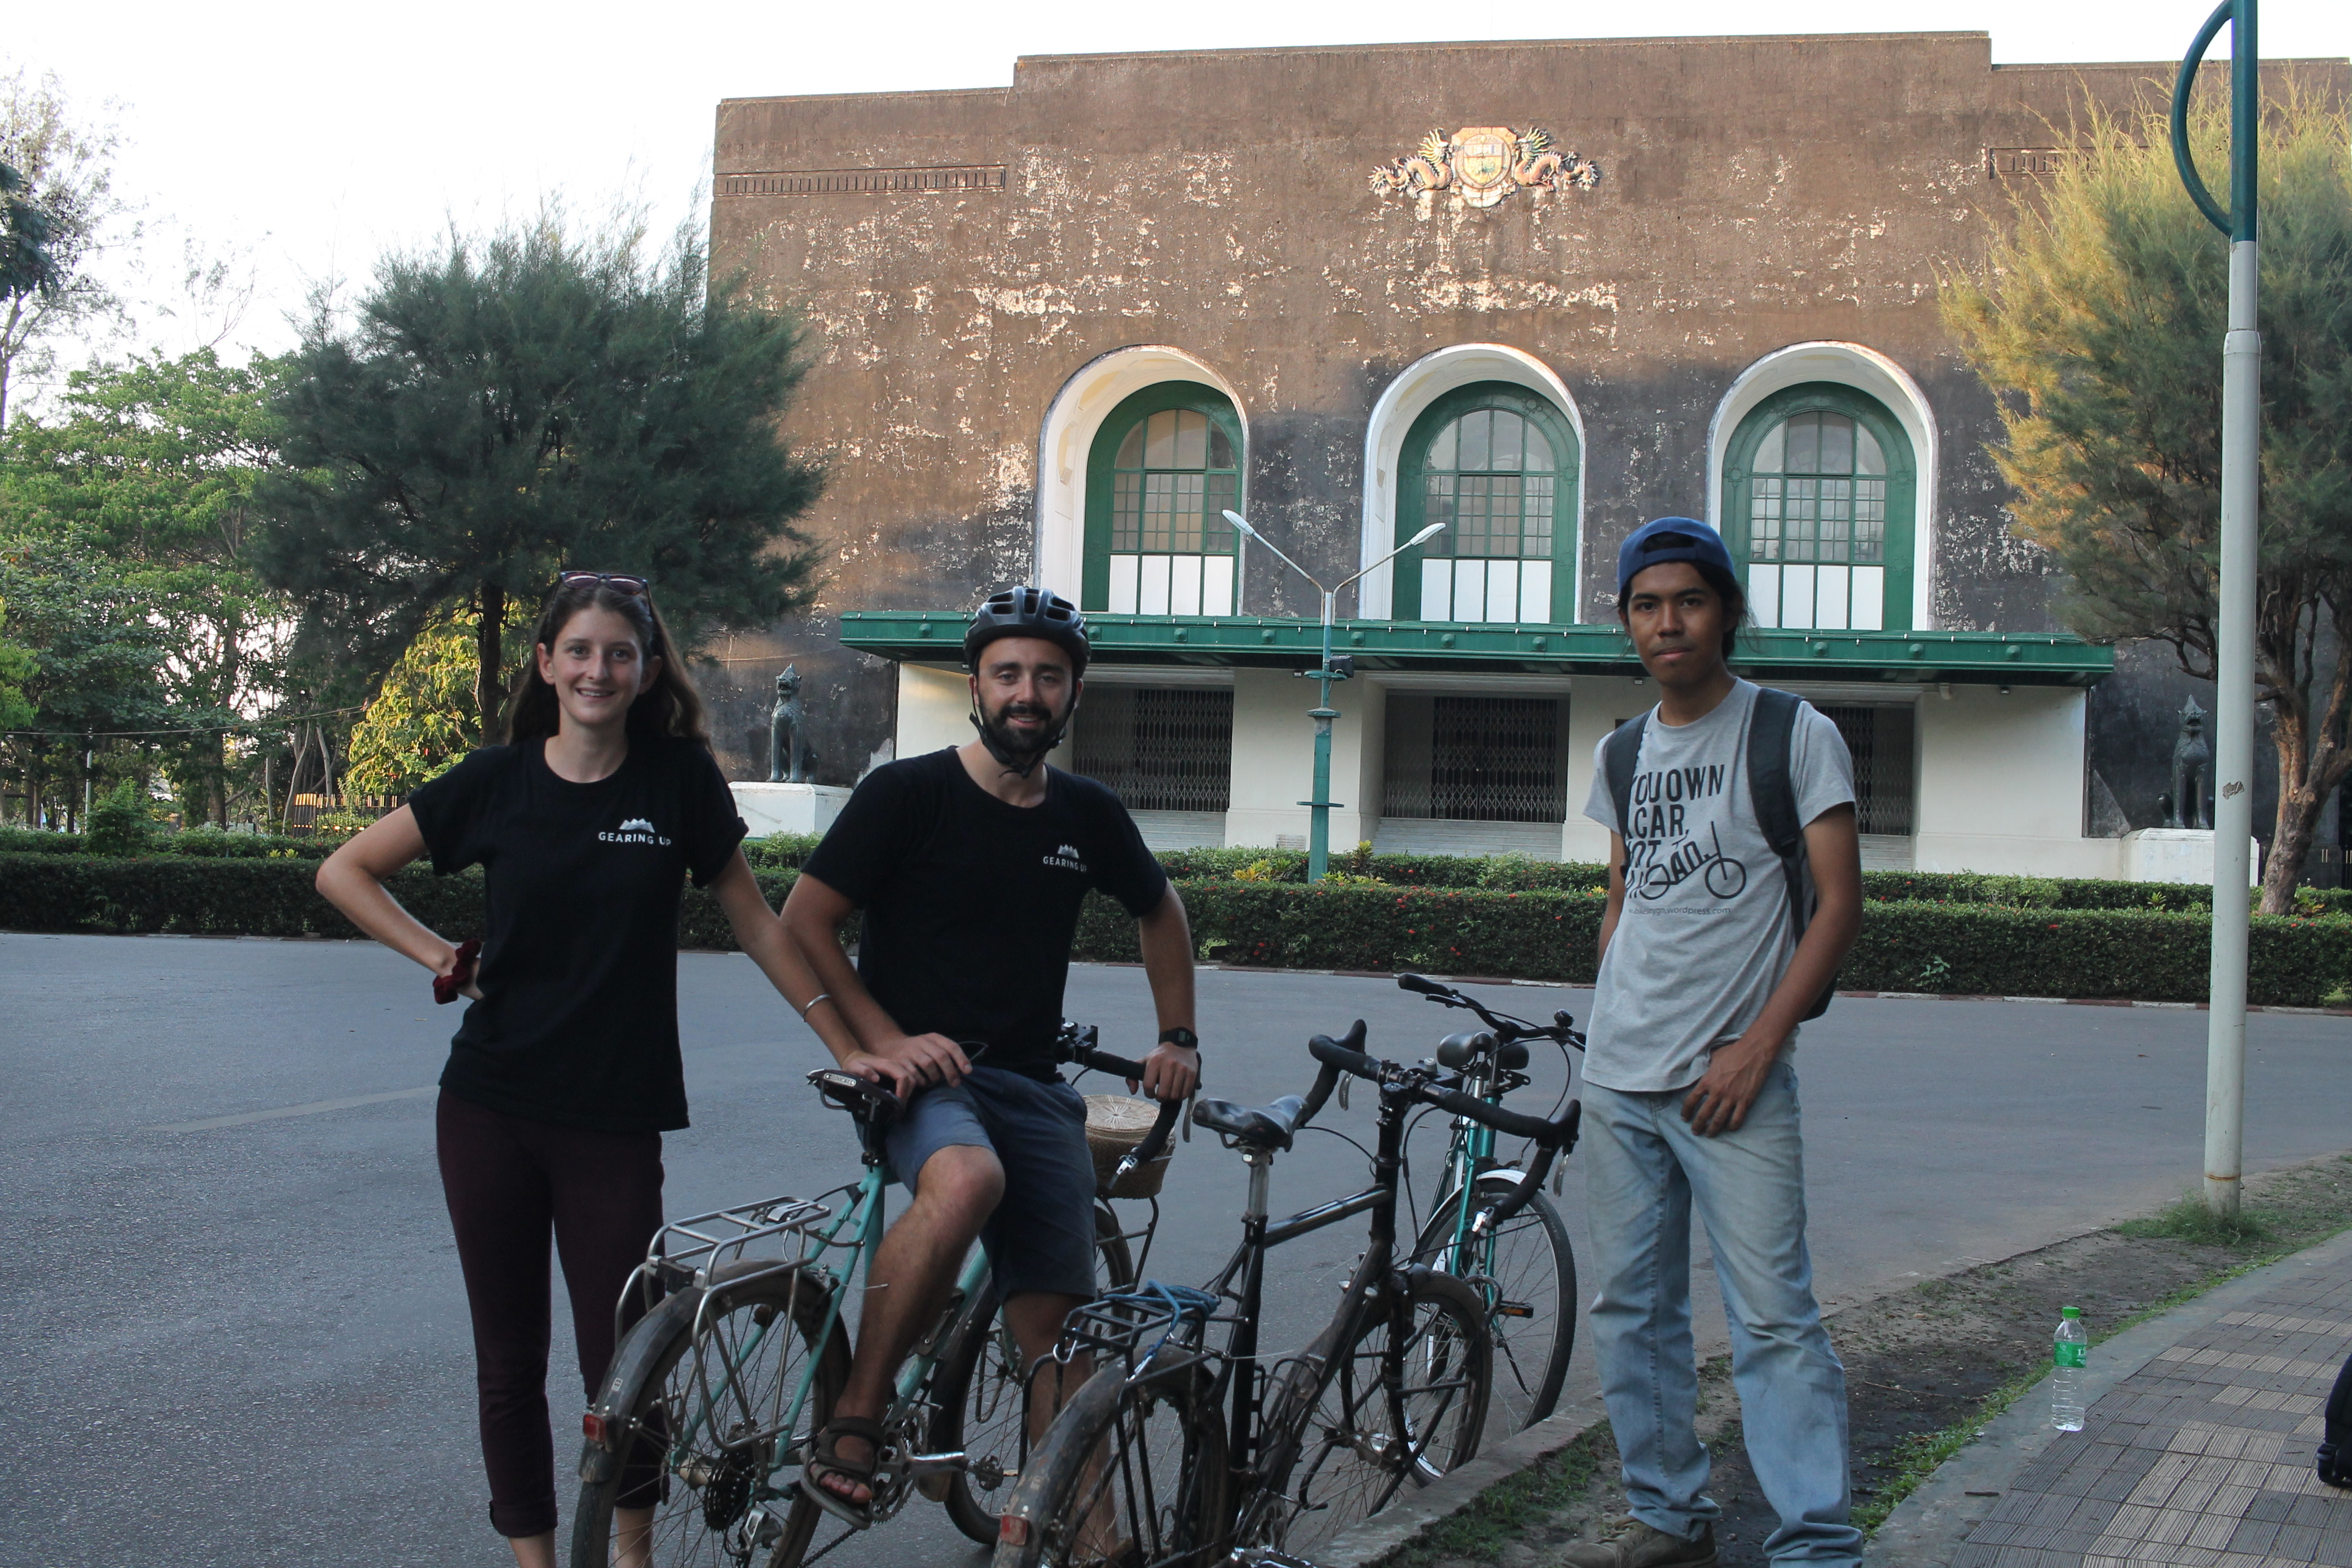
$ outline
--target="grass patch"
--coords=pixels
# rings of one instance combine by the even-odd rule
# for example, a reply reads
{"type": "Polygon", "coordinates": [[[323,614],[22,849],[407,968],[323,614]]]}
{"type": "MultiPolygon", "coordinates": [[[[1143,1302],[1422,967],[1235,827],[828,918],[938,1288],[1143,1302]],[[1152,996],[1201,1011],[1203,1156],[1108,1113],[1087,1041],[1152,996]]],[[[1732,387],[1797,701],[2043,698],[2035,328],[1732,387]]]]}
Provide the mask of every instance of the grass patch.
{"type": "Polygon", "coordinates": [[[2273,1232],[2257,1210],[2242,1208],[2234,1217],[2216,1215],[2200,1195],[2189,1193],[2152,1215],[2123,1222],[2114,1227],[2118,1233],[2139,1239],[2169,1238],[2200,1246],[2246,1249],[2273,1238],[2273,1232]]]}
{"type": "Polygon", "coordinates": [[[1604,1464],[1613,1464],[1617,1452],[1605,1419],[1549,1457],[1484,1491],[1464,1510],[1435,1523],[1381,1559],[1381,1568],[1431,1568],[1448,1561],[1492,1562],[1504,1546],[1586,1494],[1604,1464]]]}
{"type": "Polygon", "coordinates": [[[2165,1238],[2251,1254],[2250,1262],[2266,1262],[2332,1237],[2352,1225],[2352,1155],[2341,1155],[2292,1170],[2268,1180],[2242,1206],[2239,1215],[2226,1219],[2212,1214],[2198,1193],[2189,1193],[2152,1215],[2123,1222],[2113,1228],[2120,1234],[2140,1239],[2165,1238]]]}

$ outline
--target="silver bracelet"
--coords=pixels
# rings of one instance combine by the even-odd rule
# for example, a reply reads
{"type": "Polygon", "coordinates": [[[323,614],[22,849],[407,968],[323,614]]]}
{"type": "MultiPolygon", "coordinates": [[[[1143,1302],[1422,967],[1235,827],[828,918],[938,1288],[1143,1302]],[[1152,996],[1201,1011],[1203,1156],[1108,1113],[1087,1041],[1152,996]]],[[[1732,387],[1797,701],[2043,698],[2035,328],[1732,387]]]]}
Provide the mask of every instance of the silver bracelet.
{"type": "Polygon", "coordinates": [[[831,999],[829,993],[821,993],[804,1006],[800,1009],[800,1014],[805,1023],[810,1012],[819,1004],[831,999]]]}

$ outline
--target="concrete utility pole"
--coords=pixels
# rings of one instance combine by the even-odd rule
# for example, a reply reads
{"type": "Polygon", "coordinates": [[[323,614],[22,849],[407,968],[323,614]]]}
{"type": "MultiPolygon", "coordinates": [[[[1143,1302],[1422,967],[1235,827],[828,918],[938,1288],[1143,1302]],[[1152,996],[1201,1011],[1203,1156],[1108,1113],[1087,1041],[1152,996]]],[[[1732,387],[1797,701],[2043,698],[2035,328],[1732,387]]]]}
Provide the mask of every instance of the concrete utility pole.
{"type": "Polygon", "coordinates": [[[2171,105],[2171,135],[2176,164],[2189,195],[2204,216],[2230,239],[2228,326],[2223,349],[2221,495],[2214,751],[2214,857],[2204,1190],[2209,1208],[2222,1218],[2237,1215],[2241,1203],[2253,743],[2252,688],[2261,406],[2256,177],[2260,109],[2256,0],[2224,0],[2202,26],[2183,62],[2171,105]],[[2188,103],[2204,55],[2224,24],[2232,30],[2231,204],[2226,213],[2215,204],[2195,167],[2188,139],[2188,103]]]}
{"type": "Polygon", "coordinates": [[[1335,607],[1337,594],[1361,577],[1443,531],[1444,523],[1433,523],[1379,560],[1328,589],[1256,531],[1240,513],[1227,509],[1222,515],[1244,537],[1263,546],[1314,586],[1321,596],[1321,662],[1317,669],[1298,673],[1319,679],[1319,705],[1308,714],[1316,725],[1311,800],[1300,803],[1311,808],[1307,882],[1318,883],[1327,874],[1328,853],[1328,813],[1335,804],[1328,799],[1332,721],[1339,716],[1329,701],[1332,682],[1353,677],[1353,657],[1334,660],[1335,607]]]}

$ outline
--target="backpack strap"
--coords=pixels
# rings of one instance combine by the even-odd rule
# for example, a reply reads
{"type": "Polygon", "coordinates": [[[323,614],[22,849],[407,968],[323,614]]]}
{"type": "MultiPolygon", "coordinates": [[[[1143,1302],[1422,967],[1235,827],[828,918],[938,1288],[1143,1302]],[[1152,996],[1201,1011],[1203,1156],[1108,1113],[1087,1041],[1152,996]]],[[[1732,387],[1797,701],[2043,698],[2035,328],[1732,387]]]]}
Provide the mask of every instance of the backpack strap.
{"type": "MultiPolygon", "coordinates": [[[[1633,788],[1642,742],[1649,716],[1646,711],[1621,724],[1604,742],[1603,756],[1605,780],[1619,826],[1620,842],[1628,842],[1633,788]]],[[[1627,868],[1622,864],[1617,869],[1622,877],[1627,868]]]]}
{"type": "MultiPolygon", "coordinates": [[[[1750,721],[1746,757],[1752,806],[1759,829],[1781,864],[1793,935],[1801,940],[1817,906],[1817,897],[1798,813],[1791,770],[1792,735],[1801,700],[1790,692],[1759,687],[1750,721]]],[[[1809,1021],[1825,1011],[1837,985],[1835,977],[1804,1018],[1809,1021]]]]}

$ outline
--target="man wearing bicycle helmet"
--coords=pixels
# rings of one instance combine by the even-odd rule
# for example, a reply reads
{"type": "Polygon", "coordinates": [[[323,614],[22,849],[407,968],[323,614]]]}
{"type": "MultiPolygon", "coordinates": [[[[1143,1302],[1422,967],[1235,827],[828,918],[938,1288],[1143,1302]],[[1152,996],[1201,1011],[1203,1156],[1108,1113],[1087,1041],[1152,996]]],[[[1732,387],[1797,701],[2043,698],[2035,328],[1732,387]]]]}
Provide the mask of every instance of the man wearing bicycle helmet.
{"type": "Polygon", "coordinates": [[[840,1008],[861,1048],[839,1057],[841,1067],[891,1088],[910,1104],[887,1136],[889,1165],[915,1194],[874,1256],[851,1373],[802,1481],[812,1500],[851,1523],[868,1522],[879,1416],[915,1335],[936,1316],[971,1240],[983,1240],[1025,1359],[1049,1351],[1068,1311],[1095,1294],[1094,1171],[1085,1141],[1083,1100],[1055,1071],[1054,1047],[1080,903],[1098,887],[1136,917],[1160,1041],[1144,1062],[1146,1089],[1160,1100],[1182,1100],[1199,1081],[1191,938],[1183,905],[1118,797],[1102,784],[1045,766],[1076,708],[1090,647],[1083,616],[1066,599],[1035,586],[996,593],[976,613],[964,641],[976,737],[966,744],[880,766],[860,784],[794,884],[782,920],[826,992],[815,1005],[840,1008]],[[859,910],[865,914],[856,968],[845,957],[835,933],[859,910]]]}

